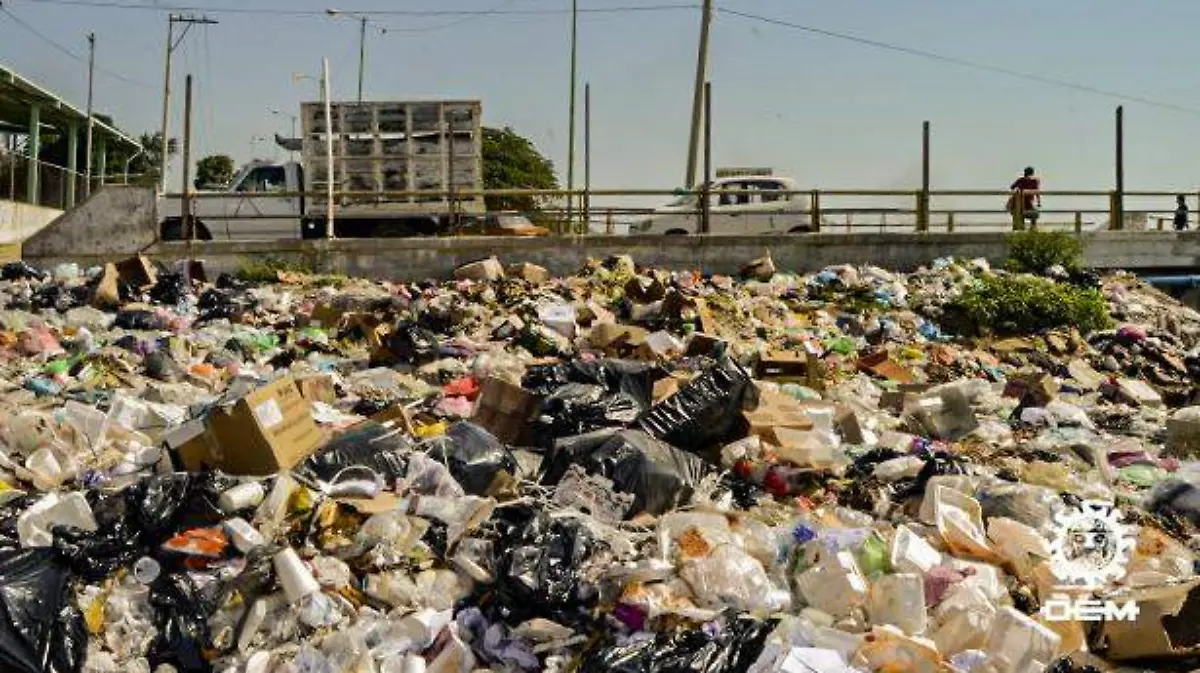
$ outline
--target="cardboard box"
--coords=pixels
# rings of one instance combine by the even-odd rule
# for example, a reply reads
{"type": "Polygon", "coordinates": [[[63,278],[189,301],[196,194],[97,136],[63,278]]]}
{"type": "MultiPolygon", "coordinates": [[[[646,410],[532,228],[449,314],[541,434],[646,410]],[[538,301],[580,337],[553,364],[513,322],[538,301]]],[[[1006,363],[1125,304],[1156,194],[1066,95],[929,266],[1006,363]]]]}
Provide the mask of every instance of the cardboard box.
{"type": "Polygon", "coordinates": [[[483,281],[500,280],[505,278],[505,271],[503,266],[495,256],[490,258],[471,263],[459,267],[453,272],[456,280],[468,280],[483,281]]]}
{"type": "Polygon", "coordinates": [[[767,441],[777,445],[781,442],[776,431],[779,428],[803,431],[813,430],[814,421],[805,414],[805,407],[797,401],[786,395],[767,391],[760,391],[758,406],[751,410],[744,411],[743,415],[750,427],[750,434],[758,436],[767,441]]]}
{"type": "Polygon", "coordinates": [[[536,411],[540,402],[537,396],[517,386],[497,378],[488,378],[482,384],[478,403],[472,421],[490,432],[501,441],[510,445],[519,444],[523,438],[528,426],[529,420],[536,411]]]}
{"type": "Polygon", "coordinates": [[[332,405],[337,403],[336,386],[332,375],[326,374],[307,376],[296,379],[296,383],[302,397],[310,403],[321,402],[332,405]]]}
{"type": "Polygon", "coordinates": [[[290,469],[312,454],[324,441],[323,435],[311,417],[311,407],[292,378],[287,377],[256,389],[236,399],[224,400],[212,408],[206,418],[192,420],[164,437],[167,450],[174,452],[181,466],[190,472],[216,468],[233,475],[266,476],[290,469]]]}
{"type": "Polygon", "coordinates": [[[546,282],[550,276],[548,270],[543,267],[529,263],[511,264],[507,270],[507,275],[522,279],[529,282],[538,284],[546,282]]]}
{"type": "Polygon", "coordinates": [[[916,381],[914,374],[891,359],[887,351],[881,350],[859,358],[857,366],[859,370],[897,383],[910,384],[916,381]]]}
{"type": "Polygon", "coordinates": [[[157,281],[157,269],[148,259],[141,255],[138,255],[119,262],[116,266],[121,281],[140,288],[156,285],[157,281]]]}
{"type": "Polygon", "coordinates": [[[1136,601],[1139,612],[1136,621],[1107,620],[1100,628],[1098,637],[1109,644],[1104,654],[1106,659],[1117,661],[1154,657],[1173,658],[1200,656],[1200,620],[1196,619],[1200,611],[1200,580],[1190,579],[1162,585],[1121,590],[1101,597],[1122,605],[1129,601],[1136,601]]]}
{"type": "Polygon", "coordinates": [[[1015,374],[1009,377],[1003,393],[1005,397],[1017,398],[1022,400],[1028,396],[1036,406],[1044,407],[1058,395],[1059,385],[1053,376],[1042,372],[1015,374]]]}
{"type": "Polygon", "coordinates": [[[909,396],[917,396],[931,389],[933,385],[927,384],[900,384],[896,390],[883,391],[879,404],[881,408],[897,412],[902,411],[909,396]]]}

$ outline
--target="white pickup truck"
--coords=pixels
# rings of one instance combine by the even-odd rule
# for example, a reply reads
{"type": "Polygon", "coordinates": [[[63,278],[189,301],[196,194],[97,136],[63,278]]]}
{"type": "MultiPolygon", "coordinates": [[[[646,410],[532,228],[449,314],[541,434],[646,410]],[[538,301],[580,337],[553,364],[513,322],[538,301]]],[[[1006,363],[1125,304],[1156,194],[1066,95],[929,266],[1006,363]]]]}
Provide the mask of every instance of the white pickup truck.
{"type": "MultiPolygon", "coordinates": [[[[771,234],[806,233],[814,230],[811,197],[807,194],[788,194],[799,189],[792,178],[764,175],[716,178],[710,185],[709,230],[711,234],[771,234]]],[[[667,205],[659,208],[629,228],[632,235],[683,235],[699,233],[702,186],[698,186],[667,205]]]]}

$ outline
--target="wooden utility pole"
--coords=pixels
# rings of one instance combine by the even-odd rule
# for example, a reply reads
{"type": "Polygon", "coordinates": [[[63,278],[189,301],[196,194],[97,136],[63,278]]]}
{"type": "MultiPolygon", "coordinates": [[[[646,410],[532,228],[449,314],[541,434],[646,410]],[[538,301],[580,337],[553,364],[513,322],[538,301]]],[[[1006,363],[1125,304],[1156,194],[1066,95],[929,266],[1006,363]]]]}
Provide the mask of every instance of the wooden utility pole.
{"type": "Polygon", "coordinates": [[[919,208],[919,223],[918,230],[923,232],[929,230],[931,218],[931,198],[930,194],[931,188],[931,126],[929,121],[924,121],[922,131],[922,187],[919,208]]]}
{"type": "Polygon", "coordinates": [[[181,214],[183,219],[184,229],[190,246],[195,237],[194,224],[191,212],[190,185],[189,186],[190,170],[191,137],[192,103],[192,77],[189,73],[186,78],[185,85],[184,131],[182,144],[183,160],[183,180],[181,206],[181,214]]]}
{"type": "Polygon", "coordinates": [[[695,185],[697,164],[701,130],[701,116],[704,103],[704,92],[707,79],[709,46],[713,8],[713,0],[704,0],[699,42],[697,64],[695,80],[688,160],[684,188],[690,190],[695,185]]]}
{"type": "MultiPolygon", "coordinates": [[[[89,59],[87,101],[87,123],[85,149],[85,162],[83,194],[85,199],[90,195],[92,168],[93,134],[94,128],[93,104],[95,57],[95,33],[90,33],[87,38],[89,45],[89,59]]],[[[69,178],[73,181],[77,179],[77,175],[73,175],[69,178]]]]}
{"type": "Polygon", "coordinates": [[[1115,221],[1111,224],[1110,229],[1124,229],[1124,193],[1125,189],[1124,170],[1124,125],[1123,106],[1118,106],[1116,110],[1115,127],[1115,141],[1116,145],[1115,162],[1115,197],[1111,216],[1115,221]]]}

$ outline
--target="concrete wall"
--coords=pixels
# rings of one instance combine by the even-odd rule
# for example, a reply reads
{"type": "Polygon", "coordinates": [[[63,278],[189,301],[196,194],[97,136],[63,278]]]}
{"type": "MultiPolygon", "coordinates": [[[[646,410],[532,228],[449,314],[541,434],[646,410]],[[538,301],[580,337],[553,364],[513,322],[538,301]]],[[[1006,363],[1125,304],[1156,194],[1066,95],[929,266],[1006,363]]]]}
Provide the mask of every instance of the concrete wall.
{"type": "MultiPolygon", "coordinates": [[[[581,237],[526,239],[506,237],[487,238],[395,239],[315,241],[213,242],[192,244],[160,242],[147,247],[140,242],[153,239],[154,223],[135,207],[122,233],[111,233],[113,240],[97,241],[89,254],[86,247],[79,247],[80,254],[61,253],[70,246],[43,255],[51,238],[40,234],[33,250],[27,242],[23,257],[42,266],[67,261],[91,264],[124,258],[140,251],[164,261],[194,258],[203,260],[210,275],[235,270],[249,260],[274,258],[322,272],[383,279],[406,280],[449,277],[454,267],[494,255],[505,263],[532,262],[559,274],[572,273],[590,260],[628,253],[639,264],[664,268],[697,269],[712,273],[735,274],[743,264],[769,250],[780,270],[810,271],[837,264],[872,264],[895,270],[909,270],[944,257],[985,258],[996,264],[1008,256],[1006,233],[905,234],[691,237],[581,237]]],[[[1099,268],[1141,271],[1189,271],[1200,266],[1200,232],[1096,232],[1083,234],[1086,264],[1099,268]]],[[[57,243],[70,242],[72,230],[53,232],[57,243]]],[[[96,235],[78,235],[81,240],[95,241],[96,235]]],[[[134,204],[124,196],[119,203],[134,204]]]]}
{"type": "Polygon", "coordinates": [[[149,247],[157,240],[156,201],[155,191],[151,188],[116,186],[106,186],[91,196],[86,202],[63,214],[35,235],[24,242],[22,253],[24,258],[34,263],[47,264],[60,261],[72,261],[87,265],[112,259],[125,258],[149,247]]]}
{"type": "Polygon", "coordinates": [[[35,206],[8,200],[0,200],[0,244],[9,244],[21,242],[41,229],[63,214],[61,210],[39,206],[35,206]]]}

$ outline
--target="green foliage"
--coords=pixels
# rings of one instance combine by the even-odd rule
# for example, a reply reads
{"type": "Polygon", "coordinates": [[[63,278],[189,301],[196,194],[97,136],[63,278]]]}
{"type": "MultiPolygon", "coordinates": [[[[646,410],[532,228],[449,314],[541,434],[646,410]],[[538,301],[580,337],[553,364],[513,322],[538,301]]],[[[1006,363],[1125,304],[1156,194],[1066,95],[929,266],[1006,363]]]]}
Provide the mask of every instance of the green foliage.
{"type": "Polygon", "coordinates": [[[233,158],[227,155],[219,154],[205,157],[197,162],[195,186],[199,189],[222,187],[228,185],[234,176],[235,170],[235,164],[233,158]]]}
{"type": "Polygon", "coordinates": [[[1010,250],[1007,266],[1011,271],[1040,274],[1050,267],[1060,265],[1069,271],[1078,269],[1082,265],[1083,255],[1081,241],[1071,233],[1061,232],[1026,231],[1012,234],[1007,238],[1010,250]]]}
{"type": "Polygon", "coordinates": [[[1074,327],[1084,334],[1107,327],[1110,323],[1107,301],[1097,289],[1079,287],[1029,275],[997,275],[982,278],[946,307],[946,327],[951,331],[966,335],[1008,335],[1027,334],[1054,328],[1074,327]]]}
{"type": "MultiPolygon", "coordinates": [[[[558,189],[559,185],[553,163],[541,153],[532,142],[508,127],[501,129],[484,127],[482,144],[484,183],[485,189],[558,189]]],[[[486,204],[489,211],[510,210],[530,214],[537,213],[546,201],[531,197],[487,197],[486,204]]]]}
{"type": "Polygon", "coordinates": [[[270,283],[277,282],[279,273],[313,274],[314,270],[312,266],[302,263],[269,256],[244,260],[235,273],[236,277],[244,281],[255,283],[270,283]]]}

